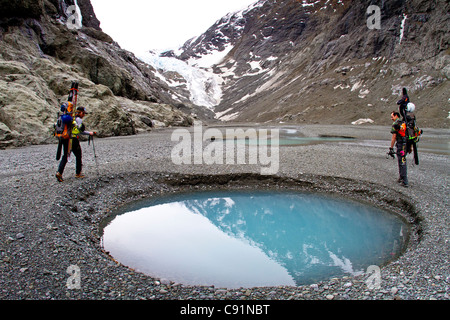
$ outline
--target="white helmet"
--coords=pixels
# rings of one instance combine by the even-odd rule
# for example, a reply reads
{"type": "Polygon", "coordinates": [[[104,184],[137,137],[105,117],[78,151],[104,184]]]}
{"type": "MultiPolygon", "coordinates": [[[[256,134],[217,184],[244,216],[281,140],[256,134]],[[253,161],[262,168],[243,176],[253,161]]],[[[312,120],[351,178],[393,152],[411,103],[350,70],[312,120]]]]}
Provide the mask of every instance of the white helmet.
{"type": "Polygon", "coordinates": [[[409,102],[411,103],[408,103],[406,108],[407,112],[414,112],[416,108],[416,107],[413,103],[409,102]]]}

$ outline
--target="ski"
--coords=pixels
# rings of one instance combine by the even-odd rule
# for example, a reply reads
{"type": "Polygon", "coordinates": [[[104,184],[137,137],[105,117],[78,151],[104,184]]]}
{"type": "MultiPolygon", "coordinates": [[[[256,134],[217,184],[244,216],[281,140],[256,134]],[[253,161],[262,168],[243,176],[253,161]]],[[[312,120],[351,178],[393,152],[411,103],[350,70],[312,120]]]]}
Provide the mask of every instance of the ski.
{"type": "Polygon", "coordinates": [[[61,158],[62,148],[62,140],[60,139],[59,138],[57,150],[56,159],[58,162],[61,158]]]}
{"type": "Polygon", "coordinates": [[[419,165],[419,160],[417,146],[416,142],[413,142],[412,147],[413,145],[414,158],[415,164],[418,165],[419,165]]]}
{"type": "Polygon", "coordinates": [[[55,130],[53,135],[58,138],[58,145],[56,155],[56,159],[58,162],[61,158],[63,144],[63,140],[69,139],[69,144],[71,143],[71,139],[72,123],[74,113],[76,106],[78,88],[78,84],[76,81],[72,81],[71,87],[69,91],[68,102],[63,104],[59,113],[58,114],[57,121],[54,125],[55,130]]]}
{"type": "MultiPolygon", "coordinates": [[[[71,89],[69,91],[68,101],[69,103],[68,113],[70,113],[71,114],[73,119],[75,119],[76,107],[78,95],[78,89],[79,85],[77,81],[73,81],[71,85],[71,89]]],[[[69,163],[71,161],[72,143],[72,134],[70,129],[70,135],[67,154],[68,160],[69,163]]]]}
{"type": "Polygon", "coordinates": [[[79,86],[78,82],[74,81],[73,81],[71,85],[71,89],[69,91],[68,102],[71,102],[73,105],[74,110],[68,110],[69,113],[72,113],[75,109],[77,100],[78,92],[78,86],[79,86]]]}
{"type": "Polygon", "coordinates": [[[408,146],[409,153],[413,151],[414,161],[415,165],[419,165],[418,147],[417,145],[420,139],[420,137],[424,131],[418,128],[416,122],[416,118],[413,112],[417,109],[413,103],[408,103],[407,107],[405,111],[406,116],[407,132],[406,130],[409,147],[408,146]]]}

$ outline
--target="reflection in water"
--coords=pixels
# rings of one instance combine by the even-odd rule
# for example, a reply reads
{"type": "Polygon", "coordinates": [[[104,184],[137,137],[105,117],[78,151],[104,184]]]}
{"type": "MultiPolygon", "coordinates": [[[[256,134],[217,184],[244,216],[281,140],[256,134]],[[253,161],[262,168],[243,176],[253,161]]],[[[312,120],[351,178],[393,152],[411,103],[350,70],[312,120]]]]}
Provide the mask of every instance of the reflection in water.
{"type": "Polygon", "coordinates": [[[399,218],[381,210],[352,202],[310,194],[266,192],[261,191],[252,193],[222,192],[208,192],[173,196],[166,199],[148,201],[117,217],[104,229],[103,245],[119,262],[150,275],[186,284],[199,285],[212,285],[229,288],[305,284],[347,274],[355,275],[365,271],[369,265],[380,265],[400,254],[406,242],[406,227],[399,218]]]}

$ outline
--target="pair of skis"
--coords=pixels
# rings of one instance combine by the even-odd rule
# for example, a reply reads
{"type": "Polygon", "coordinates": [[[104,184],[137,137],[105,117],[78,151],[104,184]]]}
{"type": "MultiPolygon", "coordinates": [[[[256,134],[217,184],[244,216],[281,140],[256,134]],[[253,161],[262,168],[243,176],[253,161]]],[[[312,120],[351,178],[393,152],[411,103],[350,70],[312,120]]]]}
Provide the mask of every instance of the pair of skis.
{"type": "MultiPolygon", "coordinates": [[[[75,117],[77,101],[78,97],[78,89],[79,85],[77,81],[73,81],[71,85],[71,87],[69,91],[68,102],[68,107],[66,111],[69,114],[74,118],[75,117]]],[[[72,128],[69,128],[69,138],[67,154],[68,160],[70,163],[70,157],[72,149],[72,128]]],[[[57,160],[59,161],[61,157],[62,147],[62,141],[60,138],[58,145],[56,159],[57,160]]]]}
{"type": "MultiPolygon", "coordinates": [[[[73,119],[75,119],[77,101],[78,97],[78,89],[79,85],[77,81],[73,81],[71,85],[71,90],[70,88],[68,99],[69,105],[69,107],[71,102],[72,104],[72,110],[68,110],[68,111],[72,116],[73,119]]],[[[71,129],[70,135],[67,154],[68,160],[70,163],[70,158],[72,150],[72,131],[71,129]]]]}

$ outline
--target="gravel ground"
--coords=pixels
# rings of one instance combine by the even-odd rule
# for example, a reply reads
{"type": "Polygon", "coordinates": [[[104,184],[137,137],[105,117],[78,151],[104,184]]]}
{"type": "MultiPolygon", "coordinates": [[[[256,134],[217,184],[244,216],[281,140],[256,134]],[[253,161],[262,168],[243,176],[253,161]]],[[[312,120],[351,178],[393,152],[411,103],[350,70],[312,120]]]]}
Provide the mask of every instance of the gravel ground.
{"type": "Polygon", "coordinates": [[[420,166],[413,166],[409,156],[408,173],[411,188],[404,188],[397,184],[397,162],[386,157],[390,141],[389,128],[370,126],[316,126],[286,127],[298,130],[307,136],[330,135],[355,137],[348,141],[298,146],[280,146],[280,170],[275,176],[261,176],[259,165],[174,165],[170,156],[175,143],[170,140],[172,129],[159,130],[143,135],[94,140],[98,163],[94,161],[92,145],[82,142],[85,179],[74,179],[74,162],[67,165],[63,183],[58,183],[54,176],[57,166],[55,145],[35,146],[0,151],[0,298],[6,300],[18,299],[37,300],[49,299],[171,300],[380,300],[450,299],[449,255],[450,228],[448,204],[449,152],[450,130],[426,130],[419,147],[425,150],[434,148],[435,152],[420,152],[420,166]],[[411,225],[410,241],[403,255],[398,259],[381,268],[381,282],[378,288],[369,288],[368,283],[372,272],[354,277],[335,278],[317,283],[294,287],[285,286],[235,289],[189,286],[143,275],[117,262],[102,249],[101,238],[102,223],[119,206],[137,199],[179,191],[223,188],[246,189],[256,188],[287,188],[340,194],[388,209],[404,217],[411,225]],[[69,266],[78,266],[80,282],[70,282],[71,276],[68,272],[69,266]]]}

